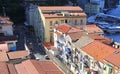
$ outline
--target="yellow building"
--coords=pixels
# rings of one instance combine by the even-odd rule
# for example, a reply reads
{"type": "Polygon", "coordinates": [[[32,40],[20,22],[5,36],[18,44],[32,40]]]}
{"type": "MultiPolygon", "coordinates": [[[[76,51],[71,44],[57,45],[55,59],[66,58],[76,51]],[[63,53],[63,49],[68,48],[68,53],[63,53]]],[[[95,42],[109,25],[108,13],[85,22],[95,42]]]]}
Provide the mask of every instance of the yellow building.
{"type": "Polygon", "coordinates": [[[82,24],[83,29],[85,29],[86,23],[86,15],[80,7],[76,6],[51,6],[47,7],[43,6],[41,6],[37,8],[39,9],[34,11],[35,15],[34,13],[34,18],[31,19],[35,20],[33,25],[36,33],[36,36],[40,38],[42,41],[49,42],[53,42],[54,40],[54,34],[53,36],[54,32],[53,34],[54,30],[54,27],[57,26],[62,23],[67,23],[71,25],[72,26],[78,26],[76,25],[81,26],[82,24]]]}

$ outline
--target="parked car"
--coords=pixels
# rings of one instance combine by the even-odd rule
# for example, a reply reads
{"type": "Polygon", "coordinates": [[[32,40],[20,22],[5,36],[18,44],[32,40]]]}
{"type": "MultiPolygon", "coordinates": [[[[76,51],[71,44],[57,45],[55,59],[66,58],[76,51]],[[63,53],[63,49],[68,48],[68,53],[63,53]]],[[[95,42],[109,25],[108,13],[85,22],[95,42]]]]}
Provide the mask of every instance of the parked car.
{"type": "Polygon", "coordinates": [[[44,56],[46,60],[50,60],[49,56],[47,55],[44,56]]]}

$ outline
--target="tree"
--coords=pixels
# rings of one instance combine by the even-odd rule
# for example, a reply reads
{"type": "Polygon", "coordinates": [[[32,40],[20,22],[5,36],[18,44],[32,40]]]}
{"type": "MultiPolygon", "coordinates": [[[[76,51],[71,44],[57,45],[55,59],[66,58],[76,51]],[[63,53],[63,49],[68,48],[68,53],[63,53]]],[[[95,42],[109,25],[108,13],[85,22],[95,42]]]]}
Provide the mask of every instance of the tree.
{"type": "Polygon", "coordinates": [[[13,22],[18,23],[24,21],[24,7],[21,6],[21,5],[23,1],[24,0],[0,0],[0,8],[2,11],[1,10],[0,14],[3,15],[3,6],[5,9],[4,8],[5,11],[7,16],[11,18],[13,22]]]}

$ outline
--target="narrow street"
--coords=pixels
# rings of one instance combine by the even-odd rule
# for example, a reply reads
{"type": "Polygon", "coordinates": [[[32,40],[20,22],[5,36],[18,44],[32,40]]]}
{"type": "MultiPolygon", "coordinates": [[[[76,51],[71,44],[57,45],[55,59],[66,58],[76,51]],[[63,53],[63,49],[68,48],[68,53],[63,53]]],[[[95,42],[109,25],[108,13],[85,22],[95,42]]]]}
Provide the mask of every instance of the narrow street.
{"type": "Polygon", "coordinates": [[[44,49],[40,42],[38,42],[36,37],[34,33],[29,30],[28,27],[24,26],[25,25],[21,25],[19,26],[15,26],[14,29],[14,34],[18,39],[17,46],[17,50],[25,50],[24,43],[28,44],[26,45],[31,45],[32,46],[32,50],[30,50],[32,56],[34,56],[33,60],[34,59],[42,61],[47,61],[45,58],[46,52],[45,54],[44,49]]]}

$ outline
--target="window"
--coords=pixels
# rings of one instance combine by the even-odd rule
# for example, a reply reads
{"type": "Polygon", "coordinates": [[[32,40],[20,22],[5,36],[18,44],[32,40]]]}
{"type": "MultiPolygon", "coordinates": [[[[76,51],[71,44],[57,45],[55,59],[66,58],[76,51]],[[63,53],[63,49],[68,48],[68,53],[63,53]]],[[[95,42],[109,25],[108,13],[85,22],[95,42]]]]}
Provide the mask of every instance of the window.
{"type": "Polygon", "coordinates": [[[77,25],[77,20],[75,20],[75,25],[77,25]]]}
{"type": "Polygon", "coordinates": [[[83,24],[83,20],[80,20],[80,24],[83,24]]]}
{"type": "Polygon", "coordinates": [[[61,23],[64,23],[64,20],[61,20],[61,23]]]}
{"type": "Polygon", "coordinates": [[[53,35],[54,34],[50,33],[50,42],[52,42],[53,35]]]}
{"type": "Polygon", "coordinates": [[[65,23],[68,23],[67,19],[66,18],[65,23]]]}
{"type": "Polygon", "coordinates": [[[55,24],[58,24],[58,21],[56,21],[55,24]]]}
{"type": "Polygon", "coordinates": [[[49,30],[50,32],[54,32],[53,28],[51,26],[49,30]]]}
{"type": "Polygon", "coordinates": [[[51,22],[53,21],[50,21],[50,25],[51,27],[53,23],[51,22]]]}

